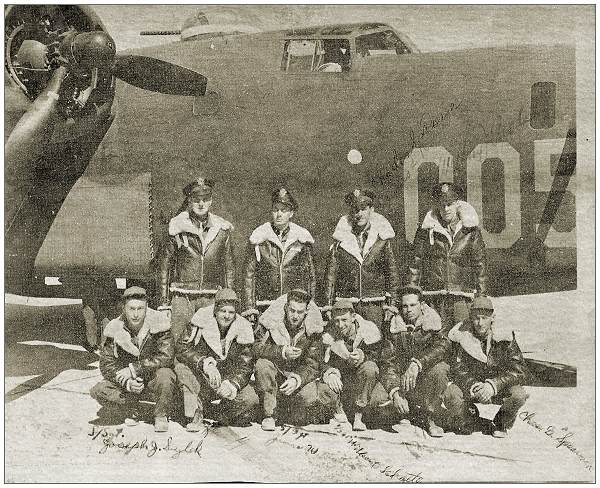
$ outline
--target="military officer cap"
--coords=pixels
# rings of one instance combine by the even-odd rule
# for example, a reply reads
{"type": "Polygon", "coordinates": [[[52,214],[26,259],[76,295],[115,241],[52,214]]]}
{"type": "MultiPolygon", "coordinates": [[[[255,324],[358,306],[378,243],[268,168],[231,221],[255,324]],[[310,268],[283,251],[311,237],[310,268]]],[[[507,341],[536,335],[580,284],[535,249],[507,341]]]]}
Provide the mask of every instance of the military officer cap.
{"type": "Polygon", "coordinates": [[[147,294],[145,289],[141,287],[137,286],[133,286],[126,289],[123,293],[122,297],[125,302],[131,299],[136,299],[147,300],[147,294]]]}
{"type": "Polygon", "coordinates": [[[297,210],[298,206],[296,201],[289,191],[283,187],[277,189],[273,191],[271,200],[273,205],[279,203],[289,206],[291,209],[293,211],[297,210]]]}
{"type": "Polygon", "coordinates": [[[450,204],[458,200],[461,192],[459,187],[453,183],[449,182],[443,182],[436,185],[432,188],[432,197],[437,201],[444,204],[450,204]]]}
{"type": "Polygon", "coordinates": [[[349,193],[345,197],[345,203],[354,208],[362,209],[368,206],[372,206],[375,199],[375,194],[370,190],[360,189],[356,189],[349,193]]]}
{"type": "Polygon", "coordinates": [[[491,314],[494,310],[493,303],[489,297],[481,295],[474,298],[474,299],[471,305],[471,309],[474,310],[488,311],[491,314]]]}
{"type": "Polygon", "coordinates": [[[214,185],[214,181],[203,177],[198,177],[183,188],[183,193],[187,198],[193,194],[200,196],[211,196],[214,185]]]}
{"type": "Polygon", "coordinates": [[[348,299],[342,298],[343,299],[336,300],[332,307],[332,311],[333,313],[338,312],[345,312],[350,311],[354,312],[354,307],[352,301],[348,299]]]}

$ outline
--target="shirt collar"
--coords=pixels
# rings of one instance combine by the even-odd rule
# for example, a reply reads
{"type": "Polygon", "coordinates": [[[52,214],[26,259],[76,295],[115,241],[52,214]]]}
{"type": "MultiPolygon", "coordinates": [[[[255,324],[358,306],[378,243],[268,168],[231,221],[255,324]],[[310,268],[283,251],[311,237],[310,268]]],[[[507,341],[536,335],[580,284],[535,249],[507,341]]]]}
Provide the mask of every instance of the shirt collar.
{"type": "Polygon", "coordinates": [[[283,243],[287,238],[289,234],[290,230],[290,226],[288,225],[283,231],[279,231],[271,222],[270,226],[271,225],[273,231],[279,238],[283,243]]]}

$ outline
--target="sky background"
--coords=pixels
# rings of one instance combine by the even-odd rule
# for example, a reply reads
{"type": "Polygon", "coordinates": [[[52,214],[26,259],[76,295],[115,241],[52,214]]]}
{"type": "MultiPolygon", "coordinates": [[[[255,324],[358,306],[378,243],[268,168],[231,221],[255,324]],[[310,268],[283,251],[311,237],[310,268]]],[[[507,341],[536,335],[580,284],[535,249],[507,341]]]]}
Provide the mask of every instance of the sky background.
{"type": "Polygon", "coordinates": [[[94,7],[115,40],[119,49],[138,47],[178,40],[178,36],[139,36],[141,30],[179,30],[186,19],[200,9],[205,12],[211,24],[220,23],[245,23],[264,30],[275,30],[288,27],[343,22],[382,21],[409,35],[421,51],[436,51],[517,44],[537,44],[576,43],[582,32],[589,32],[594,23],[594,6],[564,5],[398,5],[299,5],[295,6],[277,5],[98,5],[94,7]]]}

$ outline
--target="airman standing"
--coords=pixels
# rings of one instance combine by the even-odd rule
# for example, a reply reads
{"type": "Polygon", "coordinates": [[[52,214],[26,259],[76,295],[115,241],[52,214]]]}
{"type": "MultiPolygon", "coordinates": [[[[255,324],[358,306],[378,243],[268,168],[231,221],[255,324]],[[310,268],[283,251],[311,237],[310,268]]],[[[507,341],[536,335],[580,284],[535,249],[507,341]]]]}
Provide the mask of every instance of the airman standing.
{"type": "Polygon", "coordinates": [[[357,313],[381,327],[384,316],[382,306],[386,293],[391,295],[391,306],[395,305],[397,291],[400,285],[399,273],[393,248],[394,231],[388,220],[374,210],[374,193],[369,190],[356,189],[345,196],[345,201],[349,208],[349,214],[341,217],[333,234],[334,242],[331,246],[325,276],[325,301],[327,306],[332,306],[337,298],[354,298],[359,300],[356,306],[357,313]]]}
{"type": "Polygon", "coordinates": [[[257,301],[272,301],[294,289],[304,289],[313,297],[315,292],[315,272],[312,254],[312,247],[314,240],[309,231],[291,221],[298,206],[292,194],[285,188],[279,188],[272,193],[271,201],[272,220],[257,227],[250,236],[244,269],[244,292],[243,315],[255,320],[258,314],[257,301]]]}
{"type": "Polygon", "coordinates": [[[162,253],[159,270],[159,310],[172,310],[172,329],[176,342],[193,316],[198,309],[212,304],[217,290],[223,288],[233,288],[235,275],[231,233],[233,225],[210,211],[212,204],[213,181],[201,177],[188,184],[183,190],[185,197],[185,209],[170,220],[168,229],[169,239],[162,253]]]}

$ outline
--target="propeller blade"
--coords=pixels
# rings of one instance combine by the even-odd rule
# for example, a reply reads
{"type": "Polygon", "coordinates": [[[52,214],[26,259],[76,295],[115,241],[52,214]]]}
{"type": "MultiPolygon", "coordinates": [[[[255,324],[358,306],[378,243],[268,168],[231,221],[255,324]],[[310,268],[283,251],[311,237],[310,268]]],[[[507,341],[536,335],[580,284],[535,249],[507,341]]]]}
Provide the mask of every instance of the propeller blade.
{"type": "Polygon", "coordinates": [[[186,96],[201,96],[205,94],[207,78],[196,72],[186,68],[154,58],[136,55],[116,55],[112,71],[116,77],[136,87],[151,91],[167,94],[186,96]]]}

